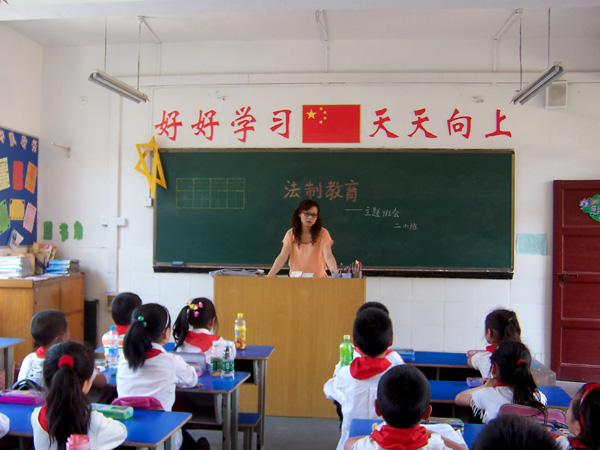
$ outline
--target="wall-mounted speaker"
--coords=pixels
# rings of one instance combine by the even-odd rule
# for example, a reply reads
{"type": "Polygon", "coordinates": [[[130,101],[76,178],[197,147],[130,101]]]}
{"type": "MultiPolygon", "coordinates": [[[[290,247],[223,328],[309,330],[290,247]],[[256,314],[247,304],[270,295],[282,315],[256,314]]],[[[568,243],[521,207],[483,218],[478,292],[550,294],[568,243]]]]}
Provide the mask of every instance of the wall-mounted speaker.
{"type": "Polygon", "coordinates": [[[546,89],[546,101],[545,105],[547,109],[561,108],[565,108],[567,105],[567,80],[559,80],[549,85],[546,89]]]}

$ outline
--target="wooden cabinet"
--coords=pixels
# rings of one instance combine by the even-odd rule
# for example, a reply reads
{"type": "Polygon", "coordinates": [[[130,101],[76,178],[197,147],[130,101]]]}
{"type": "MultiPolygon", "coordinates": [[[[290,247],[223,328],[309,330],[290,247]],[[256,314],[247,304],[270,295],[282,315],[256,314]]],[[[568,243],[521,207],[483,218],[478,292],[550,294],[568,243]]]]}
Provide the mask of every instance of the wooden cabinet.
{"type": "MultiPolygon", "coordinates": [[[[332,377],[335,365],[339,360],[339,346],[345,334],[351,334],[357,309],[365,302],[366,292],[365,279],[333,279],[268,277],[216,276],[214,280],[214,298],[220,326],[217,333],[226,339],[234,340],[234,321],[238,313],[243,313],[247,323],[247,343],[254,345],[273,345],[275,349],[268,362],[268,374],[266,386],[266,415],[301,417],[336,417],[334,404],[325,398],[322,387],[328,379],[332,377]]],[[[245,392],[240,392],[240,407],[245,411],[255,411],[256,392],[245,392]]]]}
{"type": "Polygon", "coordinates": [[[29,330],[31,318],[36,312],[46,309],[59,309],[65,313],[69,325],[70,337],[74,340],[83,341],[84,303],[84,274],[51,278],[44,280],[18,279],[8,279],[0,280],[0,337],[24,338],[26,342],[15,347],[14,352],[14,359],[16,364],[20,364],[23,358],[34,350],[35,346],[29,330]]]}

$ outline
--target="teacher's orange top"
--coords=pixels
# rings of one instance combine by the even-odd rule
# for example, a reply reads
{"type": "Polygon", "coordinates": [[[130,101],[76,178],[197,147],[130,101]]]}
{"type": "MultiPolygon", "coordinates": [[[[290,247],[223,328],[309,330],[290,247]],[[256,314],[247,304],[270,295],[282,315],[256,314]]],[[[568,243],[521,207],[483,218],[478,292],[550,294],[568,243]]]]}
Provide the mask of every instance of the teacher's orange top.
{"type": "Polygon", "coordinates": [[[290,271],[300,271],[304,273],[312,273],[315,278],[327,278],[326,268],[327,268],[323,250],[325,245],[333,246],[333,241],[328,231],[323,227],[315,243],[303,244],[298,245],[298,243],[294,241],[292,229],[288,230],[282,242],[287,245],[289,249],[289,261],[290,271]]]}

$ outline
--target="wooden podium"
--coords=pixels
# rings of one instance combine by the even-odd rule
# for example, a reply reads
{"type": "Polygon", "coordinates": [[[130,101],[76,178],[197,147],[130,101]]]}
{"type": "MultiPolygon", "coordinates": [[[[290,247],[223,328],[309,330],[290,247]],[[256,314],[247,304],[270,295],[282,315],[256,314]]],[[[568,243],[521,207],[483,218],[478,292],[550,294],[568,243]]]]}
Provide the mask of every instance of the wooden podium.
{"type": "MultiPolygon", "coordinates": [[[[339,360],[339,346],[345,334],[351,334],[356,311],[365,302],[366,284],[365,279],[323,279],[278,277],[274,278],[241,276],[216,276],[214,280],[214,298],[219,324],[218,334],[229,340],[234,339],[234,321],[239,313],[243,313],[247,323],[247,343],[254,345],[274,345],[275,349],[268,362],[266,415],[304,417],[337,417],[333,403],[324,397],[323,386],[333,374],[334,367],[339,360]]],[[[256,410],[256,391],[244,388],[240,396],[241,411],[256,410]]]]}

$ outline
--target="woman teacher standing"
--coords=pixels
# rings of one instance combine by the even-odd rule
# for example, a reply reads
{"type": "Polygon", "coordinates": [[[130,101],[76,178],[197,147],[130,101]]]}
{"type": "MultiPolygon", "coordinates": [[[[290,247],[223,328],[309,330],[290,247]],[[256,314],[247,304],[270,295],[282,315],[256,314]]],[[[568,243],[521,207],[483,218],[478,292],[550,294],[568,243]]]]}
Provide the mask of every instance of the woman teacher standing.
{"type": "Polygon", "coordinates": [[[337,264],[331,250],[333,242],[328,231],[323,226],[319,216],[320,210],[319,204],[312,200],[304,200],[297,207],[292,217],[292,228],[284,235],[282,250],[274,262],[268,276],[273,277],[278,273],[289,258],[290,273],[294,271],[300,271],[304,273],[312,273],[315,278],[327,278],[326,268],[329,267],[330,273],[338,273],[337,264]]]}

